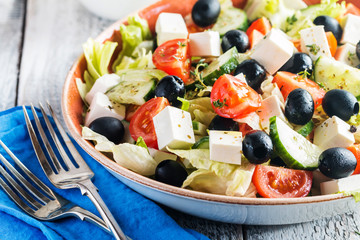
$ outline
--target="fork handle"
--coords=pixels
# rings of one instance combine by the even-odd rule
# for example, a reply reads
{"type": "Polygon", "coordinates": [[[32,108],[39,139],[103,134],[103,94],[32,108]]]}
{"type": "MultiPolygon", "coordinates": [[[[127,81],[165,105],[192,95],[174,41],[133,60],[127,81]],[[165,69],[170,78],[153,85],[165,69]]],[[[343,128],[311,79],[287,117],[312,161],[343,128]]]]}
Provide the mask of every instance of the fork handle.
{"type": "Polygon", "coordinates": [[[129,240],[123,232],[113,216],[102,199],[98,192],[98,190],[94,184],[92,183],[90,179],[88,179],[77,183],[81,191],[82,195],[84,195],[88,197],[93,203],[96,207],[100,214],[111,231],[116,239],[119,240],[129,240]]]}

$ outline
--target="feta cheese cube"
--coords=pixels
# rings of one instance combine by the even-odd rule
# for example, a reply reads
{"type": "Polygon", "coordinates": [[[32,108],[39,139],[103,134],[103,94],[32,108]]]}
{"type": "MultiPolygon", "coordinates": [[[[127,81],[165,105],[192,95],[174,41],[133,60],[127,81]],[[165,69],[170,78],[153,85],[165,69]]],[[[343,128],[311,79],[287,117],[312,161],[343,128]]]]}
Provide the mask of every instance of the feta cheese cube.
{"type": "Polygon", "coordinates": [[[332,194],[340,192],[355,191],[360,190],[360,175],[358,174],[356,175],[352,175],[348,177],[320,183],[320,186],[321,194],[325,195],[328,194],[332,194]]]}
{"type": "Polygon", "coordinates": [[[114,74],[107,74],[97,79],[90,91],[87,93],[85,98],[88,103],[91,104],[92,101],[95,95],[95,94],[99,92],[104,93],[112,87],[113,87],[119,83],[120,79],[120,78],[118,75],[114,74]]]}
{"type": "Polygon", "coordinates": [[[350,66],[355,67],[360,64],[360,61],[356,54],[356,48],[354,45],[347,43],[345,43],[345,44],[338,48],[336,52],[335,57],[336,60],[344,63],[350,66]]]}
{"type": "Polygon", "coordinates": [[[269,126],[270,122],[269,119],[274,116],[276,116],[287,122],[286,118],[283,112],[284,106],[282,102],[280,100],[277,95],[273,95],[263,100],[261,106],[257,111],[257,115],[258,114],[260,118],[260,122],[262,129],[268,133],[269,133],[270,129],[269,126]]]}
{"type": "Polygon", "coordinates": [[[284,36],[282,31],[278,29],[272,29],[260,42],[256,44],[250,56],[250,58],[254,59],[260,63],[264,67],[268,73],[273,74],[277,71],[290,59],[293,54],[294,50],[294,45],[284,36]]]}
{"type": "Polygon", "coordinates": [[[234,131],[220,131],[210,130],[209,133],[210,160],[227,163],[232,164],[236,164],[241,165],[242,147],[242,133],[234,131]]]}
{"type": "Polygon", "coordinates": [[[284,0],[284,3],[286,7],[290,9],[299,10],[307,7],[307,5],[304,1],[300,0],[284,0]]]}
{"type": "Polygon", "coordinates": [[[309,28],[304,29],[300,31],[301,39],[301,51],[307,53],[311,57],[313,61],[317,61],[318,57],[323,56],[331,58],[332,57],[324,29],[324,26],[320,25],[309,28]]]}
{"type": "Polygon", "coordinates": [[[221,49],[220,36],[219,32],[213,31],[204,31],[206,32],[202,32],[189,34],[189,38],[190,56],[206,57],[209,56],[216,57],[220,56],[221,52],[221,49]]]}
{"type": "Polygon", "coordinates": [[[158,17],[155,28],[157,35],[157,40],[158,46],[167,41],[175,39],[187,39],[188,37],[188,31],[184,20],[181,14],[171,13],[161,13],[158,17]]]}
{"type": "Polygon", "coordinates": [[[343,28],[343,33],[341,41],[342,44],[349,43],[355,45],[359,42],[360,38],[360,16],[358,16],[351,14],[347,14],[343,21],[344,21],[343,28]]]}
{"type": "Polygon", "coordinates": [[[103,117],[111,117],[116,118],[120,120],[122,120],[125,118],[126,110],[125,106],[117,104],[115,108],[109,99],[104,93],[99,92],[97,93],[96,93],[91,103],[88,111],[85,118],[85,126],[89,126],[95,119],[103,117]]]}
{"type": "Polygon", "coordinates": [[[335,116],[328,119],[315,129],[314,134],[314,144],[325,150],[329,148],[338,147],[343,147],[345,148],[355,143],[354,134],[350,132],[350,125],[345,122],[341,119],[335,116]]]}
{"type": "Polygon", "coordinates": [[[168,106],[159,113],[153,118],[153,121],[157,138],[159,150],[166,150],[166,147],[173,148],[190,148],[195,142],[195,138],[192,123],[191,117],[190,113],[171,106],[168,106]]]}

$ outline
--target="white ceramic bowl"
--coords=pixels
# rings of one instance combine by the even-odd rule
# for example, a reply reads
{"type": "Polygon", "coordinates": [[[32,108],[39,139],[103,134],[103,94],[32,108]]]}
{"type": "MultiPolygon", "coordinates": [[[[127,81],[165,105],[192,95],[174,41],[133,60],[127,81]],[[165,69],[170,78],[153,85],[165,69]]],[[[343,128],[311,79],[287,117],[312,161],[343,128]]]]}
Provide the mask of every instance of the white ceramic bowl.
{"type": "MultiPolygon", "coordinates": [[[[66,79],[63,90],[62,103],[62,109],[65,121],[73,137],[94,159],[100,163],[112,174],[121,181],[136,191],[153,200],[180,211],[197,216],[213,220],[232,223],[258,225],[266,225],[289,224],[304,222],[335,215],[349,211],[355,208],[356,204],[352,197],[345,197],[341,194],[337,194],[320,196],[312,196],[303,198],[281,199],[249,198],[233,197],[199,192],[175,187],[156,181],[133,172],[119,165],[99,152],[94,148],[93,144],[82,139],[81,134],[81,125],[83,122],[82,112],[83,108],[83,104],[76,86],[75,79],[82,78],[84,72],[86,68],[86,62],[84,56],[80,56],[73,66],[66,79]]],[[[184,15],[189,14],[196,0],[184,0],[180,1],[166,0],[162,0],[149,7],[138,12],[141,17],[145,18],[148,22],[151,30],[154,31],[155,24],[158,14],[165,11],[170,12],[177,12],[184,15]]],[[[112,25],[96,38],[102,42],[109,39],[113,41],[120,41],[118,30],[120,24],[127,20],[120,20],[112,25]]]]}

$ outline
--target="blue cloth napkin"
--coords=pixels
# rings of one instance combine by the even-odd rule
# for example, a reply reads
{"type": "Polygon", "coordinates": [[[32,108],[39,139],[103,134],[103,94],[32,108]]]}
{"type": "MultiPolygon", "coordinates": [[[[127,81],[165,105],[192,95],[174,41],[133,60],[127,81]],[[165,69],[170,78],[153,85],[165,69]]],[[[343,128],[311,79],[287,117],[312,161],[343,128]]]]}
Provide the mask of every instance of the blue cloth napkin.
{"type": "MultiPolygon", "coordinates": [[[[101,196],[125,233],[134,240],[178,240],[185,240],[199,239],[204,240],[208,238],[192,230],[187,229],[183,229],[156,204],[130,189],[114,177],[103,167],[93,159],[77,145],[76,146],[80,153],[95,173],[94,183],[98,188],[101,196]]],[[[45,222],[39,221],[29,216],[25,213],[0,189],[0,239],[5,240],[49,239],[53,240],[72,239],[104,239],[113,239],[111,235],[91,224],[72,217],[50,222],[45,222]]],[[[81,195],[79,189],[61,190],[53,187],[44,174],[38,162],[29,137],[25,123],[23,112],[21,107],[16,107],[0,113],[0,138],[27,167],[39,178],[56,192],[62,196],[84,208],[98,215],[95,207],[87,197],[81,195]]],[[[0,153],[10,160],[4,149],[0,148],[0,153]]],[[[31,119],[33,118],[29,110],[31,119]]]]}

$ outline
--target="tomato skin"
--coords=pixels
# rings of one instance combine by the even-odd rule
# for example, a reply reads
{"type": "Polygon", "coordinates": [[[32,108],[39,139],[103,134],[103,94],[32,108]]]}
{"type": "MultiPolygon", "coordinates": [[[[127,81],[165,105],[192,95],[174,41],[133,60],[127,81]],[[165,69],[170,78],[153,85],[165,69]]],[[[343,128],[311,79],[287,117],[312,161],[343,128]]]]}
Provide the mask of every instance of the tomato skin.
{"type": "Polygon", "coordinates": [[[138,109],[136,111],[132,117],[130,122],[129,129],[130,133],[132,137],[135,141],[141,136],[144,140],[148,147],[158,149],[157,138],[152,118],[156,115],[166,107],[170,105],[168,100],[163,97],[158,97],[149,100],[138,109]]]}
{"type": "Polygon", "coordinates": [[[353,145],[348,147],[347,149],[351,151],[354,155],[357,161],[357,165],[353,173],[351,174],[353,175],[360,174],[360,144],[355,144],[353,145]]]}
{"type": "Polygon", "coordinates": [[[315,106],[315,110],[322,102],[322,100],[326,92],[326,91],[319,87],[319,85],[313,81],[306,78],[302,78],[302,77],[292,73],[283,71],[279,71],[274,77],[273,81],[272,82],[277,84],[285,100],[287,99],[287,97],[291,91],[297,88],[301,88],[305,89],[311,94],[314,101],[315,106]]]}
{"type": "Polygon", "coordinates": [[[249,36],[248,34],[250,45],[250,49],[252,49],[257,43],[261,41],[261,39],[263,39],[265,35],[258,31],[259,30],[254,29],[250,34],[249,36]]]}
{"type": "Polygon", "coordinates": [[[258,192],[262,197],[269,198],[287,198],[304,197],[308,195],[310,191],[312,184],[312,180],[313,176],[311,171],[289,169],[281,167],[268,166],[262,165],[257,165],[254,172],[252,180],[258,192]]]}
{"type": "Polygon", "coordinates": [[[254,90],[245,83],[231,75],[225,74],[215,81],[210,95],[212,106],[215,112],[222,117],[229,118],[240,118],[254,111],[261,106],[261,96],[254,90]]]}
{"type": "Polygon", "coordinates": [[[179,77],[186,83],[190,77],[190,69],[191,65],[189,53],[188,40],[186,39],[175,39],[166,42],[160,45],[155,51],[153,55],[153,62],[157,69],[163,70],[170,75],[174,75],[179,77]]]}
{"type": "Polygon", "coordinates": [[[264,35],[266,35],[272,28],[270,21],[265,17],[261,17],[253,22],[249,27],[246,32],[246,33],[249,37],[253,31],[256,30],[263,34],[264,35]]]}

